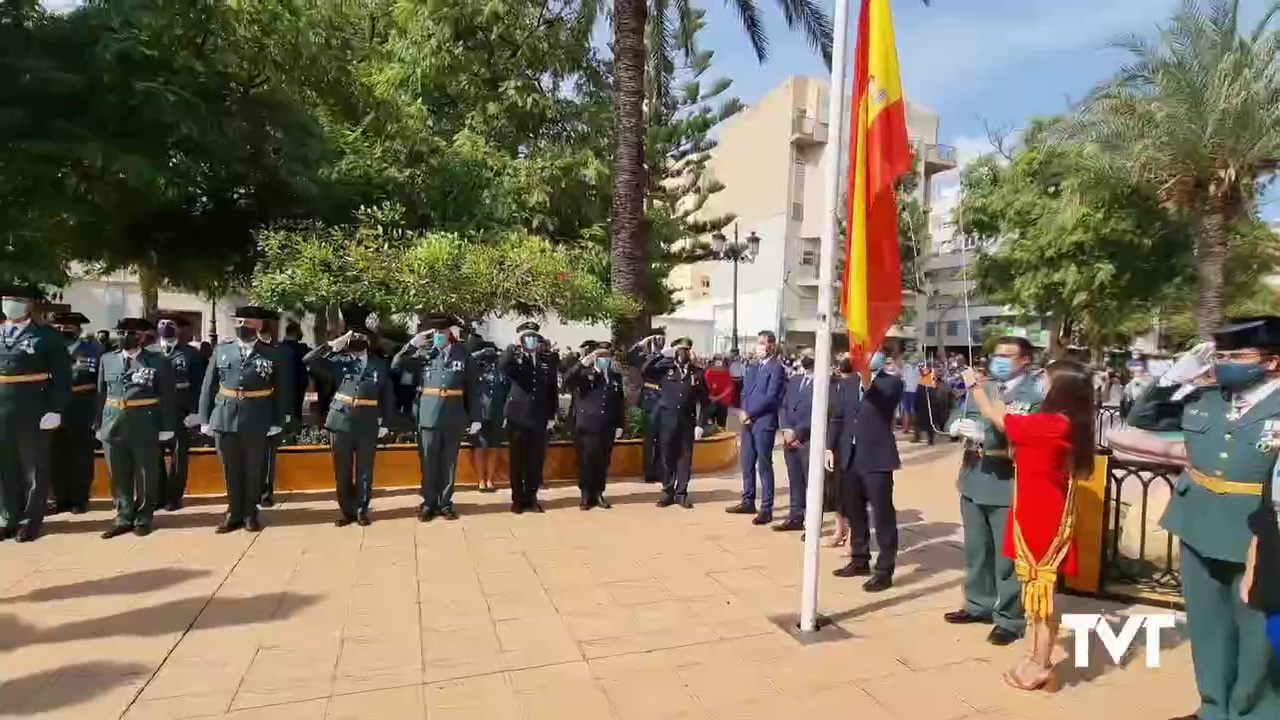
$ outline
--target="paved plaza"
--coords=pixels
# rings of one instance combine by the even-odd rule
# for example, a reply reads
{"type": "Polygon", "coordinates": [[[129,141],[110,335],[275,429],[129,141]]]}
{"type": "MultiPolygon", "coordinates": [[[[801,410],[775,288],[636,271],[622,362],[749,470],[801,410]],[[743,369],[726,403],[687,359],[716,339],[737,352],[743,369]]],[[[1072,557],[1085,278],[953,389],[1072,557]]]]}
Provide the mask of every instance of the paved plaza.
{"type": "MultiPolygon", "coordinates": [[[[182,513],[159,515],[153,536],[99,540],[109,516],[104,505],[86,516],[53,518],[39,543],[0,545],[0,717],[151,720],[163,718],[460,720],[737,720],[795,718],[939,720],[1057,720],[1106,717],[1162,719],[1196,709],[1187,643],[1170,636],[1161,669],[1144,667],[1140,635],[1132,663],[1106,667],[1095,649],[1095,670],[1064,669],[1064,688],[1056,694],[1020,693],[1004,687],[999,677],[1020,651],[987,646],[984,629],[944,625],[941,612],[958,606],[962,561],[954,480],[959,457],[955,446],[906,446],[897,488],[903,546],[895,589],[869,597],[859,581],[832,578],[843,550],[823,548],[820,608],[837,623],[814,643],[802,644],[786,631],[799,606],[801,535],[776,533],[722,511],[739,494],[736,476],[695,478],[695,509],[655,508],[655,487],[623,481],[611,486],[612,511],[580,512],[573,486],[546,491],[544,515],[511,516],[504,494],[459,493],[461,521],[420,524],[413,516],[416,496],[397,490],[375,498],[373,526],[334,528],[336,508],[330,495],[294,495],[266,514],[263,533],[214,535],[220,500],[196,497],[182,513]]],[[[1061,599],[1068,610],[1124,613],[1129,609],[1088,599],[1061,599]]]]}

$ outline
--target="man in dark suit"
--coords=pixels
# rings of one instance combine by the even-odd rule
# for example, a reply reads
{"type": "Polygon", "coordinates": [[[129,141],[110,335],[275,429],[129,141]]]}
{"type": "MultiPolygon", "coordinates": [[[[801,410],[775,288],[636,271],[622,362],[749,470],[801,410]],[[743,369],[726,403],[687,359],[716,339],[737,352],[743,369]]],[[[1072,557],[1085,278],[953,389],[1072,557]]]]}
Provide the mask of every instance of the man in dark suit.
{"type": "Polygon", "coordinates": [[[780,428],[783,434],[784,458],[788,475],[790,496],[789,518],[773,528],[777,531],[803,531],[806,506],[807,479],[809,471],[809,445],[813,392],[813,375],[815,360],[812,350],[801,351],[799,362],[802,371],[788,380],[779,415],[780,428]]]}
{"type": "Polygon", "coordinates": [[[753,525],[765,525],[772,522],[775,483],[772,461],[773,448],[778,426],[778,412],[786,386],[787,371],[782,360],[776,356],[776,335],[767,329],[757,335],[757,362],[747,369],[741,399],[740,453],[743,481],[742,499],[739,504],[726,509],[729,514],[754,514],[753,525]],[[756,511],[756,479],[758,472],[760,483],[760,505],[758,515],[756,511]]]}
{"type": "Polygon", "coordinates": [[[505,408],[509,443],[509,471],[512,496],[511,512],[519,514],[527,510],[539,513],[543,511],[537,500],[537,492],[541,486],[549,431],[555,425],[559,399],[557,373],[559,360],[541,333],[537,322],[526,322],[517,327],[517,343],[508,346],[498,363],[512,383],[505,408]]]}
{"type": "Polygon", "coordinates": [[[837,471],[843,485],[845,514],[851,529],[851,562],[833,572],[838,577],[872,576],[862,586],[869,592],[879,592],[891,587],[898,546],[898,533],[896,511],[893,500],[893,472],[901,466],[893,430],[893,420],[903,392],[903,382],[899,377],[883,372],[885,358],[883,352],[878,352],[856,367],[856,373],[843,379],[835,400],[828,427],[828,447],[825,458],[827,469],[837,471]],[[878,550],[874,571],[871,564],[870,533],[867,512],[870,503],[878,550]]]}
{"type": "Polygon", "coordinates": [[[573,393],[574,430],[578,454],[579,467],[580,509],[588,510],[595,506],[608,510],[611,506],[603,496],[614,442],[621,438],[626,422],[626,403],[623,386],[624,378],[612,359],[612,345],[608,342],[591,343],[593,349],[572,364],[565,373],[564,383],[573,393]]]}

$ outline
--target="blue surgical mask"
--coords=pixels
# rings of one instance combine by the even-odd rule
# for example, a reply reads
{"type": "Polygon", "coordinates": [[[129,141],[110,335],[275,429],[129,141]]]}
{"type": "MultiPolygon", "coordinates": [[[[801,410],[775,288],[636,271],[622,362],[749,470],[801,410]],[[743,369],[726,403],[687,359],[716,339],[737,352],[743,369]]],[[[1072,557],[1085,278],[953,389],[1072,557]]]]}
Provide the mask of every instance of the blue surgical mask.
{"type": "Polygon", "coordinates": [[[988,367],[990,375],[995,379],[1001,381],[1007,380],[1013,375],[1013,366],[1012,359],[1007,357],[995,357],[990,360],[988,367]]]}
{"type": "Polygon", "coordinates": [[[1215,366],[1215,374],[1218,384],[1230,391],[1240,391],[1248,388],[1256,384],[1265,377],[1265,369],[1258,363],[1218,362],[1215,366]]]}
{"type": "Polygon", "coordinates": [[[16,321],[28,317],[29,313],[29,303],[23,300],[5,298],[0,304],[0,310],[9,321],[16,321]]]}
{"type": "Polygon", "coordinates": [[[438,332],[434,334],[432,339],[433,345],[436,349],[442,348],[448,344],[448,334],[438,332]]]}
{"type": "Polygon", "coordinates": [[[869,364],[870,370],[873,372],[878,372],[884,367],[886,358],[883,352],[878,351],[872,355],[869,364]]]}
{"type": "Polygon", "coordinates": [[[610,359],[606,357],[597,357],[595,360],[595,365],[596,369],[602,372],[606,371],[609,367],[610,363],[610,359]]]}
{"type": "Polygon", "coordinates": [[[521,342],[523,347],[528,350],[532,350],[537,346],[538,340],[537,335],[526,335],[521,338],[521,342]]]}

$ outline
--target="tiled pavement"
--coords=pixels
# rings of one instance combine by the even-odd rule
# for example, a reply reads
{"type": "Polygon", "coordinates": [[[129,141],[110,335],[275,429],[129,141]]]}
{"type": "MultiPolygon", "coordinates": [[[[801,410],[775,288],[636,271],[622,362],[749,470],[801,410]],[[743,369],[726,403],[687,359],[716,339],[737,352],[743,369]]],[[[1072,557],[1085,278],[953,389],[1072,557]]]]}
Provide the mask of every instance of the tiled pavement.
{"type": "MultiPolygon", "coordinates": [[[[377,497],[372,527],[334,528],[329,497],[297,497],[266,513],[265,533],[215,536],[216,503],[201,499],[178,515],[161,516],[153,536],[99,540],[107,512],[49,521],[50,534],[35,544],[0,546],[0,716],[151,720],[155,718],[475,720],[535,719],[633,720],[846,717],[861,720],[1054,720],[1085,717],[1162,718],[1191,711],[1196,697],[1186,643],[1172,642],[1161,669],[1146,669],[1140,655],[1125,667],[1068,672],[1065,688],[1055,695],[1018,693],[1004,687],[998,677],[1018,651],[987,646],[982,629],[946,627],[939,615],[957,603],[961,561],[954,483],[957,454],[951,446],[908,449],[896,490],[904,533],[897,587],[881,596],[867,596],[856,581],[831,578],[842,551],[823,548],[820,605],[838,624],[819,644],[801,645],[783,630],[798,606],[801,547],[798,534],[778,534],[721,511],[738,493],[734,477],[697,478],[694,510],[654,508],[652,487],[628,482],[614,485],[611,511],[580,512],[570,486],[549,491],[546,515],[510,516],[504,496],[460,493],[461,521],[421,524],[412,519],[413,495],[377,497]]],[[[1062,603],[1077,609],[1105,606],[1074,597],[1062,603]]]]}

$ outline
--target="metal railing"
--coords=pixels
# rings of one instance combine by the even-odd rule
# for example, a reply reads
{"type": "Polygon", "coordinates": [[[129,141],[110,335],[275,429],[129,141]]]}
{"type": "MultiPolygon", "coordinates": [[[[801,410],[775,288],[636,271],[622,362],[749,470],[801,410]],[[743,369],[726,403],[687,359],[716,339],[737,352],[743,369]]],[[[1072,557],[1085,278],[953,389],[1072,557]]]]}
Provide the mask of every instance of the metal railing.
{"type": "MultiPolygon", "coordinates": [[[[1103,534],[1103,555],[1101,563],[1101,592],[1105,595],[1118,595],[1143,600],[1174,604],[1180,602],[1181,588],[1180,560],[1174,536],[1159,527],[1159,519],[1173,495],[1175,484],[1183,469],[1179,466],[1109,459],[1104,500],[1106,512],[1103,534]]],[[[1111,454],[1108,449],[1100,449],[1103,454],[1111,454]]]]}
{"type": "Polygon", "coordinates": [[[1107,436],[1110,431],[1127,427],[1125,420],[1125,414],[1120,407],[1110,406],[1097,406],[1095,417],[1095,444],[1100,449],[1111,447],[1107,436]]]}

